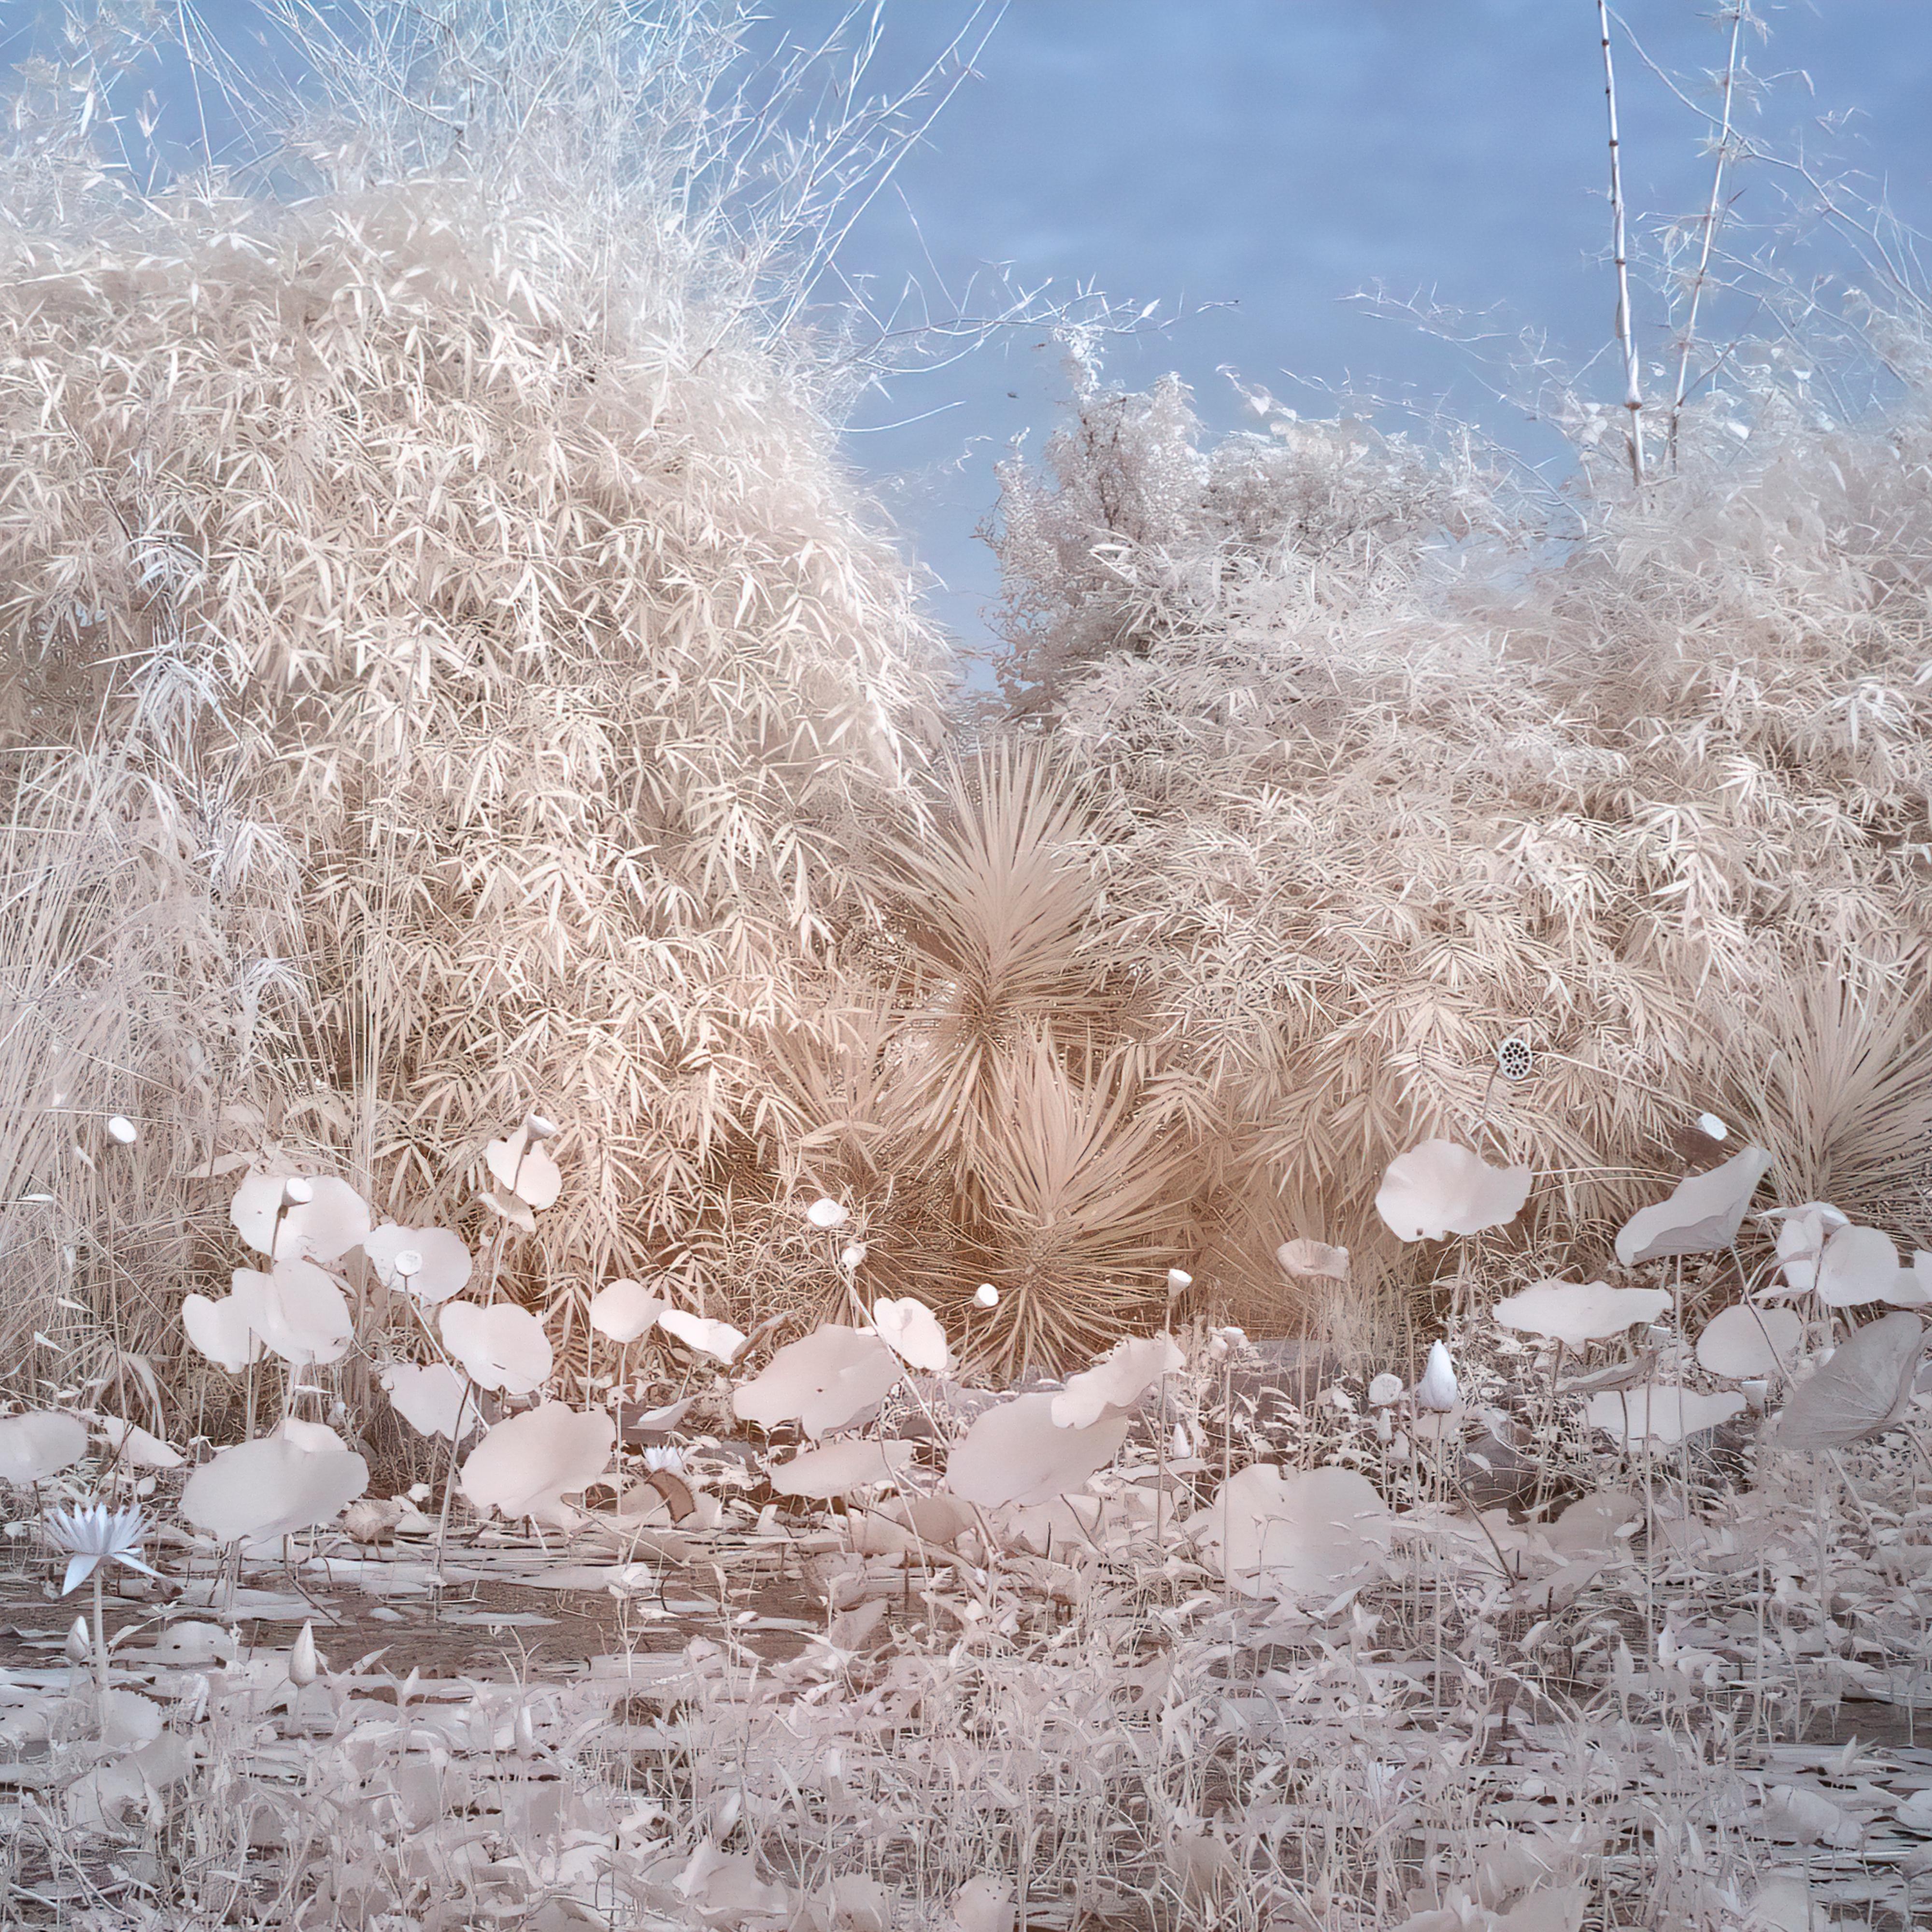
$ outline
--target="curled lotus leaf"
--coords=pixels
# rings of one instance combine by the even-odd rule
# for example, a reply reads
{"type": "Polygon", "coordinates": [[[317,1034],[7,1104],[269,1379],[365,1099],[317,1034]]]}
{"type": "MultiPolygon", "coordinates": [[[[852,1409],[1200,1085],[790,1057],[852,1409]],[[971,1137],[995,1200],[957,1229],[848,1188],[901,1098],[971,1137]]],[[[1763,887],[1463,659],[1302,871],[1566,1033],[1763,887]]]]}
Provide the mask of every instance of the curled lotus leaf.
{"type": "Polygon", "coordinates": [[[1654,1322],[1670,1304],[1670,1294],[1661,1289],[1614,1289],[1603,1282],[1573,1282],[1547,1279],[1496,1303],[1492,1317],[1502,1326],[1581,1349],[1590,1342],[1610,1338],[1636,1324],[1654,1322]]]}
{"type": "Polygon", "coordinates": [[[1610,1434],[1623,1451],[1640,1451],[1646,1441],[1657,1445],[1676,1445],[1688,1436],[1714,1427],[1742,1412],[1748,1406],[1744,1396],[1735,1391],[1700,1392],[1672,1384],[1637,1384],[1623,1388],[1599,1391],[1587,1398],[1584,1408],[1590,1426],[1610,1434]]]}
{"type": "Polygon", "coordinates": [[[0,1418],[0,1481],[23,1488],[38,1484],[81,1460],[88,1448],[88,1431],[80,1418],[62,1412],[37,1411],[0,1418]]]}
{"type": "Polygon", "coordinates": [[[369,1472],[361,1455],[336,1450],[314,1454],[285,1438],[271,1437],[220,1450],[190,1476],[179,1505],[185,1519],[224,1543],[244,1539],[267,1540],[328,1523],[366,1491],[369,1472]]]}
{"type": "Polygon", "coordinates": [[[1626,1222],[1616,1237],[1616,1250],[1619,1262],[1627,1268],[1660,1258],[1721,1250],[1732,1244],[1753,1195],[1772,1163],[1772,1156],[1762,1148],[1748,1146],[1721,1166],[1685,1178],[1666,1199],[1641,1209],[1626,1222]]]}
{"type": "Polygon", "coordinates": [[[1233,1588],[1251,1597],[1334,1596],[1373,1573],[1391,1535],[1390,1511],[1371,1484],[1356,1472],[1331,1467],[1291,1473],[1268,1464],[1255,1463],[1233,1476],[1186,1526],[1208,1562],[1233,1588]]]}
{"type": "Polygon", "coordinates": [[[470,1378],[482,1387],[518,1396],[534,1393],[550,1375],[554,1360],[551,1345],[540,1321],[529,1311],[508,1303],[484,1306],[460,1301],[444,1304],[438,1322],[443,1343],[470,1378]]]}
{"type": "Polygon", "coordinates": [[[826,1499],[869,1486],[898,1483],[914,1460],[916,1446],[910,1442],[851,1438],[803,1451],[784,1462],[771,1464],[769,1472],[771,1487],[778,1494],[826,1499]]]}
{"type": "Polygon", "coordinates": [[[670,1307],[658,1317],[658,1327],[696,1352],[704,1354],[728,1365],[745,1347],[748,1336],[730,1324],[716,1319],[702,1317],[686,1310],[670,1307]]]}
{"type": "Polygon", "coordinates": [[[419,1434],[458,1442],[480,1426],[482,1418],[474,1404],[469,1401],[466,1378],[448,1364],[439,1362],[424,1365],[404,1363],[392,1364],[382,1372],[381,1383],[398,1412],[419,1434]]]}
{"type": "Polygon", "coordinates": [[[457,1234],[440,1228],[413,1228],[392,1223],[374,1230],[362,1244],[364,1253],[385,1288],[407,1293],[423,1305],[436,1306],[462,1292],[471,1279],[473,1264],[470,1250],[457,1234]],[[414,1268],[398,1269],[399,1258],[412,1254],[416,1258],[414,1268]]]}
{"type": "Polygon", "coordinates": [[[1758,1307],[1749,1304],[1737,1304],[1720,1311],[1706,1324],[1698,1339],[1695,1353],[1700,1365],[1710,1372],[1734,1381],[1787,1376],[1804,1343],[1804,1327],[1798,1316],[1788,1309],[1758,1307]]]}
{"type": "Polygon", "coordinates": [[[1113,1459],[1126,1437],[1130,1419],[1113,1410],[1086,1428],[1060,1427],[1053,1420],[1054,1395],[1043,1393],[1020,1396],[983,1412],[949,1453],[946,1480],[947,1489],[963,1500],[988,1508],[1013,1503],[1030,1506],[1077,1488],[1113,1459]]]}
{"type": "Polygon", "coordinates": [[[1429,1139],[1390,1162],[1374,1202],[1384,1224],[1403,1241],[1444,1239],[1451,1234],[1468,1235],[1513,1221],[1527,1199],[1533,1174],[1528,1167],[1496,1168],[1470,1150],[1442,1139],[1429,1139]]]}
{"type": "Polygon", "coordinates": [[[354,1337],[354,1319],[340,1284],[315,1262],[302,1258],[277,1260],[268,1273],[244,1269],[232,1271],[231,1300],[239,1305],[253,1333],[268,1351],[294,1366],[332,1364],[346,1355],[354,1337]]]}
{"type": "Polygon", "coordinates": [[[190,1342],[202,1355],[231,1373],[239,1373],[264,1352],[260,1339],[250,1326],[248,1303],[232,1294],[218,1301],[196,1293],[185,1297],[180,1316],[190,1342]]]}
{"type": "Polygon", "coordinates": [[[238,1186],[230,1204],[230,1222],[250,1246],[274,1259],[304,1259],[322,1263],[333,1262],[364,1240],[371,1230],[369,1206],[348,1183],[334,1177],[294,1177],[252,1168],[238,1186]],[[305,1181],[309,1199],[291,1203],[286,1197],[289,1180],[305,1181]]]}
{"type": "Polygon", "coordinates": [[[621,1345],[632,1343],[650,1330],[670,1304],[666,1298],[654,1296],[639,1282],[628,1278],[618,1278],[605,1285],[591,1300],[589,1310],[590,1324],[598,1333],[621,1345]]]}
{"type": "Polygon", "coordinates": [[[567,1495],[579,1495],[608,1470],[616,1438],[616,1424],[607,1411],[578,1412],[552,1400],[496,1425],[464,1462],[460,1481],[465,1496],[478,1510],[496,1509],[508,1517],[531,1517],[565,1529],[576,1528],[581,1514],[563,1500],[567,1495]]]}
{"type": "Polygon", "coordinates": [[[770,1429],[795,1419],[806,1435],[814,1439],[848,1426],[874,1410],[899,1382],[904,1366],[878,1334],[827,1324],[778,1350],[759,1376],[734,1390],[732,1405],[738,1418],[770,1429]]]}
{"type": "Polygon", "coordinates": [[[934,1374],[944,1374],[951,1367],[951,1358],[944,1331],[932,1310],[916,1298],[909,1297],[879,1300],[871,1311],[874,1328],[894,1353],[911,1367],[934,1374]]]}
{"type": "Polygon", "coordinates": [[[1172,1336],[1163,1335],[1122,1341],[1090,1369],[1070,1377],[1064,1389],[1053,1396],[1051,1414],[1055,1426],[1064,1428],[1085,1428],[1100,1420],[1108,1411],[1129,1409],[1165,1376],[1180,1371],[1185,1366],[1185,1355],[1172,1336]]]}
{"type": "Polygon", "coordinates": [[[1307,1238],[1297,1238],[1282,1243],[1276,1250],[1276,1259],[1285,1272],[1298,1277],[1347,1280],[1349,1265],[1348,1250],[1344,1246],[1334,1246],[1307,1238]]]}
{"type": "Polygon", "coordinates": [[[1840,1449],[1884,1432],[1902,1420],[1911,1406],[1916,1380],[1927,1334],[1917,1315],[1901,1310],[1862,1325],[1804,1381],[1794,1387],[1776,1424],[1764,1438],[1774,1446],[1793,1450],[1840,1449]]]}

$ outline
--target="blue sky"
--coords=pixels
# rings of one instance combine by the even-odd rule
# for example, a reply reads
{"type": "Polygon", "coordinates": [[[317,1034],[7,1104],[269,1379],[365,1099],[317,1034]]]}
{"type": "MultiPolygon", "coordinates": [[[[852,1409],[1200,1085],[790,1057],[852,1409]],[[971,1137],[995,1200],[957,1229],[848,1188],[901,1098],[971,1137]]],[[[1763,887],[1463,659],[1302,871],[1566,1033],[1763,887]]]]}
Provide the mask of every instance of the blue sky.
{"type": "MultiPolygon", "coordinates": [[[[915,278],[943,302],[986,264],[1008,262],[1018,282],[1093,283],[1123,302],[1161,301],[1168,330],[1114,349],[1109,374],[1134,386],[1178,369],[1214,424],[1240,419],[1224,365],[1313,415],[1322,397],[1292,385],[1358,381],[1475,416],[1540,458],[1557,454],[1554,439],[1491,400],[1468,354],[1346,300],[1372,283],[1492,316],[1504,332],[1534,326],[1574,365],[1604,351],[1611,334],[1603,81],[1592,0],[1012,0],[966,84],[850,238],[845,265],[885,298],[915,278]]],[[[1016,434],[1043,440],[1065,386],[1058,353],[1030,330],[941,371],[902,377],[861,408],[850,443],[923,561],[945,580],[932,607],[962,637],[983,635],[979,612],[997,589],[992,557],[970,534],[993,500],[992,464],[1016,434]]],[[[1862,171],[1908,220],[1932,218],[1932,8],[1919,0],[1818,0],[1760,8],[1773,32],[1768,45],[1745,37],[1762,94],[1743,124],[1768,145],[1862,171]]],[[[1696,117],[1620,44],[1624,143],[1634,220],[1643,224],[1700,208],[1708,182],[1696,117]]],[[[1712,0],[1630,0],[1622,15],[1650,56],[1696,96],[1725,53],[1712,0]]],[[[968,9],[921,0],[890,14],[886,74],[909,73],[968,9]]],[[[1732,219],[1768,233],[1786,214],[1776,172],[1745,169],[1732,219]]],[[[808,3],[774,9],[775,22],[802,34],[833,10],[808,3]]],[[[1660,316],[1639,314],[1660,351],[1660,316]]]]}
{"type": "MultiPolygon", "coordinates": [[[[1225,368],[1311,415],[1324,411],[1322,386],[1355,382],[1475,418],[1535,460],[1562,463],[1558,441],[1488,393],[1477,356],[1348,301],[1372,284],[1487,316],[1500,339],[1533,327],[1574,367],[1606,354],[1611,333],[1603,89],[1593,0],[1010,0],[974,71],[849,237],[843,268],[887,306],[910,286],[942,314],[994,265],[1066,295],[1085,284],[1134,307],[1157,301],[1168,327],[1112,347],[1109,376],[1136,387],[1178,370],[1215,427],[1241,419],[1225,368]]],[[[994,464],[1017,436],[1043,442],[1066,386],[1059,350],[1036,328],[1012,331],[951,366],[900,376],[864,400],[850,425],[848,447],[934,580],[930,608],[964,642],[985,642],[982,610],[998,590],[992,556],[972,534],[994,500],[994,464]]],[[[1854,171],[1916,226],[1932,223],[1932,12],[1927,0],[1754,0],[1772,31],[1768,44],[1746,37],[1755,87],[1742,125],[1772,147],[1854,171]]],[[[1634,232],[1701,208],[1708,179],[1699,122],[1619,35],[1620,86],[1634,232]]],[[[1626,0],[1621,16],[1650,56],[1702,100],[1725,50],[1715,0],[1626,0]]],[[[972,13],[972,0],[890,0],[874,86],[904,86],[972,13]]],[[[1776,170],[1744,169],[1729,233],[1768,242],[1786,212],[1776,170]]],[[[767,0],[758,41],[819,38],[844,10],[844,0],[767,0]]],[[[16,57],[54,0],[0,0],[0,58],[16,57]]],[[[199,11],[232,43],[248,0],[202,0],[199,11]]],[[[1639,322],[1654,351],[1666,340],[1657,304],[1641,303],[1639,322]]],[[[1793,263],[1842,267],[1830,247],[1788,252],[1793,263]]],[[[1592,376],[1606,400],[1616,393],[1606,363],[1592,376]]]]}

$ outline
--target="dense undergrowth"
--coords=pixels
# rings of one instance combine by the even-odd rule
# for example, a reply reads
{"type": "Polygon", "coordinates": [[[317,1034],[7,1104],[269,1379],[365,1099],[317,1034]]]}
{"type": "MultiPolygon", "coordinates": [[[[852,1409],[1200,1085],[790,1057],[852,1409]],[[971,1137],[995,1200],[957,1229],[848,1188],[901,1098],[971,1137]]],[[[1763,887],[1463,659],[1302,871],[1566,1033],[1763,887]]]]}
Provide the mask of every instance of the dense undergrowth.
{"type": "Polygon", "coordinates": [[[1892,1239],[1932,1245],[1927,311],[1909,289],[1817,324],[1884,380],[1856,406],[1790,348],[1731,349],[1684,414],[1672,463],[1636,489],[1580,433],[1579,470],[1554,496],[1473,438],[1299,418],[1209,439],[1170,383],[1110,389],[1071,332],[1073,398],[1042,467],[1006,470],[992,530],[1009,592],[997,705],[969,701],[920,614],[904,560],[842,464],[836,424],[868,364],[809,306],[842,212],[889,171],[904,117],[859,106],[800,135],[729,8],[520,5],[432,33],[409,9],[364,48],[310,38],[304,100],[251,108],[250,160],[220,172],[148,171],[128,74],[153,51],[98,21],[29,65],[0,179],[0,1466],[24,1588],[59,1544],[52,1501],[140,1502],[164,1576],[110,1660],[104,1626],[66,1666],[0,1668],[10,1910],[50,1923],[1809,1926],[1792,1869],[1876,1925],[1905,1923],[1932,1786],[1909,1741],[1888,1756],[1816,1741],[1849,1697],[1910,1726],[1924,1690],[1924,1406],[1900,1382],[1894,1412],[1794,1447],[1758,1418],[1920,1305],[1892,1239]],[[623,1635],[586,1671],[428,1690],[378,1658],[331,1670],[282,1640],[237,1652],[246,1607],[286,1622],[298,1590],[444,1599],[454,1581],[578,1588],[621,1605],[623,1635]],[[1682,1180],[1762,1149],[1772,1200],[1846,1217],[1867,1286],[1772,1310],[1813,1287],[1772,1223],[1732,1217],[1714,1259],[1618,1270],[1620,1227],[1682,1180]],[[1390,1524],[1366,1565],[1248,1588],[1213,1507],[1272,1468],[1353,1472],[1390,1524]],[[1040,1495],[973,1496],[958,1443],[1017,1378],[1064,1376],[1136,1337],[1082,1421],[1035,1408],[1040,1495]],[[1643,1315],[1540,1356],[1492,1311],[1554,1276],[1661,1294],[1643,1315]],[[796,1346],[859,1403],[822,1430],[738,1391],[796,1346]],[[1506,1214],[1443,1202],[1444,1143],[1522,1192],[1506,1214]],[[1762,1373],[1713,1367],[1700,1334],[1720,1316],[1783,1338],[1762,1373]],[[1264,1366],[1222,1322],[1326,1352],[1264,1400],[1264,1366]],[[787,1620],[748,1605],[772,1579],[807,1592],[790,1655],[751,1638],[787,1620]],[[1388,1208],[1392,1163],[1448,1218],[1411,1229],[1388,1208]],[[787,1429],[843,1457],[787,1491],[787,1429]],[[1675,1432],[1628,1426],[1631,1393],[1678,1404],[1675,1432]],[[1463,1387],[1429,1400],[1430,1344],[1446,1334],[1463,1387]],[[1105,1453],[1072,1473],[1052,1460],[1084,1429],[1105,1453]]]}

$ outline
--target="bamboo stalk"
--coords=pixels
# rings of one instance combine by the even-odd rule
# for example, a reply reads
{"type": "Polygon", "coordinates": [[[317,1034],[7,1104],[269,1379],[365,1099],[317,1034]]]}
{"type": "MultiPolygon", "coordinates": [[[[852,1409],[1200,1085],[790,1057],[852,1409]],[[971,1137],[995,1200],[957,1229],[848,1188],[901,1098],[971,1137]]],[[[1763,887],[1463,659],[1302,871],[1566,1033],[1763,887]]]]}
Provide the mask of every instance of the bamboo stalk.
{"type": "Polygon", "coordinates": [[[1628,273],[1626,209],[1622,182],[1616,92],[1607,0],[1598,0],[1600,45],[1606,82],[1614,266],[1617,278],[1616,338],[1623,359],[1625,381],[1624,405],[1629,415],[1628,448],[1634,482],[1640,489],[1647,480],[1642,436],[1641,370],[1636,345],[1628,273]]]}
{"type": "Polygon", "coordinates": [[[1691,284],[1689,308],[1678,349],[1678,358],[1666,440],[1666,460],[1674,471],[1677,463],[1681,420],[1688,394],[1690,361],[1694,350],[1701,298],[1708,275],[1708,268],[1721,212],[1723,184],[1730,148],[1733,100],[1742,30],[1747,10],[1744,0],[1736,0],[1731,10],[1731,28],[1726,60],[1721,83],[1721,111],[1709,196],[1703,218],[1697,268],[1691,284]]]}

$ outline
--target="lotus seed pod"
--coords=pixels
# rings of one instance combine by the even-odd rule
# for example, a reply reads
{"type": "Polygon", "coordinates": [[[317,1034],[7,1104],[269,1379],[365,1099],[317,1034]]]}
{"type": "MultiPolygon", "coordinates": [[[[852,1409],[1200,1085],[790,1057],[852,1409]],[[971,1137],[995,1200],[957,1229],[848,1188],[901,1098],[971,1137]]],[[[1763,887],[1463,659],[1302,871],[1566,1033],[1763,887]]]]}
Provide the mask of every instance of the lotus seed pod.
{"type": "Polygon", "coordinates": [[[307,1179],[299,1177],[290,1177],[285,1180],[282,1192],[283,1203],[289,1207],[310,1204],[314,1198],[313,1184],[307,1179]]]}
{"type": "Polygon", "coordinates": [[[1168,1294],[1170,1299],[1178,1297],[1193,1285],[1193,1276],[1190,1274],[1178,1268],[1170,1268],[1167,1273],[1166,1282],[1168,1294]]]}
{"type": "Polygon", "coordinates": [[[1000,1299],[999,1292],[992,1282],[982,1282],[976,1289],[974,1298],[975,1305],[982,1309],[990,1310],[996,1306],[1000,1299]]]}
{"type": "Polygon", "coordinates": [[[532,1113],[527,1117],[524,1124],[525,1133],[530,1142],[540,1142],[556,1137],[561,1130],[558,1124],[541,1115],[532,1113]]]}
{"type": "Polygon", "coordinates": [[[1367,1399],[1372,1406],[1380,1408],[1399,1402],[1405,1387],[1400,1378],[1387,1372],[1376,1375],[1368,1384],[1367,1399]]]}
{"type": "Polygon", "coordinates": [[[1700,1130],[1712,1139],[1721,1142],[1727,1138],[1729,1131],[1728,1126],[1721,1118],[1710,1112],[1703,1112],[1698,1116],[1696,1124],[1700,1130]]]}
{"type": "Polygon", "coordinates": [[[840,1265],[848,1272],[856,1270],[866,1259],[868,1252],[867,1246],[862,1243],[852,1243],[844,1247],[840,1256],[840,1265]]]}
{"type": "Polygon", "coordinates": [[[406,1248],[396,1252],[392,1264],[394,1272],[405,1282],[422,1271],[424,1258],[418,1250],[406,1248]]]}

